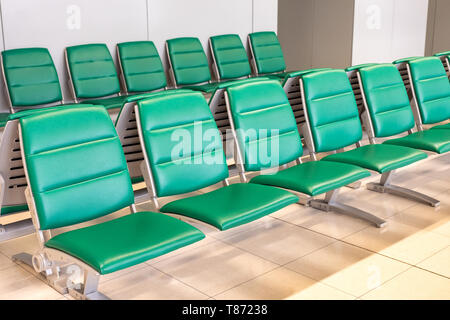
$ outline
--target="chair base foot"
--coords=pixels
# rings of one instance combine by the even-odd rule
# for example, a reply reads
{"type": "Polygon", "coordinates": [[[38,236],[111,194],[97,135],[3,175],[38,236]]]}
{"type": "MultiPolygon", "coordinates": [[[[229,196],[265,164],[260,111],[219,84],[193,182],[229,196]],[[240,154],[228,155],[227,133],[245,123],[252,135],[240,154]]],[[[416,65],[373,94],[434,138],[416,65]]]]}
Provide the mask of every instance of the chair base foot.
{"type": "Polygon", "coordinates": [[[362,210],[353,207],[338,203],[334,202],[330,203],[325,200],[311,200],[309,203],[311,207],[320,210],[328,212],[333,211],[337,213],[346,215],[361,219],[369,222],[373,224],[379,228],[385,227],[388,223],[386,221],[372,214],[362,210]]]}
{"type": "Polygon", "coordinates": [[[394,185],[384,185],[380,183],[367,183],[367,189],[373,191],[381,193],[387,193],[402,197],[422,203],[432,206],[432,207],[436,207],[440,205],[440,201],[421,193],[417,192],[413,190],[394,185]]]}
{"type": "Polygon", "coordinates": [[[0,225],[0,242],[31,234],[35,232],[35,228],[34,227],[31,219],[25,219],[27,220],[23,220],[8,224],[4,225],[0,225]]]}

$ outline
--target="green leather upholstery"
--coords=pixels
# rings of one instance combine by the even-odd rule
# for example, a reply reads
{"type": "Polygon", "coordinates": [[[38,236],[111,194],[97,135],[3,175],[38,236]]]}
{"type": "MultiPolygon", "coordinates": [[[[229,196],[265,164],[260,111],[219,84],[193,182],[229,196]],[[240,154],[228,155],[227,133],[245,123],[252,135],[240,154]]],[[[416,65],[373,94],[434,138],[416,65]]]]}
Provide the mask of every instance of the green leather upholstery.
{"type": "Polygon", "coordinates": [[[280,74],[275,74],[277,77],[274,78],[281,78],[278,76],[282,75],[282,79],[283,79],[282,83],[283,87],[285,83],[291,78],[299,77],[303,75],[308,73],[322,71],[327,70],[331,70],[331,68],[311,68],[313,69],[309,69],[296,71],[285,72],[280,74]]]}
{"type": "Polygon", "coordinates": [[[315,147],[315,152],[325,152],[339,149],[357,142],[362,139],[362,130],[357,107],[353,91],[350,83],[344,70],[326,70],[318,72],[310,73],[303,76],[304,96],[307,108],[306,108],[315,147]]]}
{"type": "Polygon", "coordinates": [[[239,128],[237,135],[240,148],[243,152],[245,171],[256,171],[265,168],[270,168],[293,161],[302,155],[302,146],[296,122],[290,105],[286,95],[279,82],[275,80],[266,80],[268,81],[248,82],[227,87],[227,92],[231,110],[231,114],[236,128],[239,128]],[[264,155],[272,149],[272,156],[268,157],[264,155]],[[272,157],[275,153],[278,157],[272,157]]]}
{"type": "Polygon", "coordinates": [[[346,68],[345,71],[348,72],[358,70],[365,67],[376,65],[378,63],[363,63],[365,64],[360,64],[352,66],[346,68]]]}
{"type": "Polygon", "coordinates": [[[226,35],[221,35],[210,37],[210,41],[212,50],[216,64],[219,73],[220,79],[231,79],[249,76],[251,74],[251,70],[246,51],[238,34],[228,34],[226,35]]]}
{"type": "Polygon", "coordinates": [[[249,43],[252,49],[258,74],[275,73],[279,72],[283,72],[286,68],[285,62],[282,50],[277,35],[273,32],[257,32],[249,34],[249,43]]]}
{"type": "Polygon", "coordinates": [[[439,57],[444,56],[448,56],[450,55],[450,51],[445,51],[443,52],[435,53],[434,56],[439,57]]]}
{"type": "Polygon", "coordinates": [[[414,57],[409,57],[397,59],[398,60],[393,61],[393,64],[398,64],[408,62],[414,60],[418,58],[422,58],[418,56],[412,56],[414,57]]]}
{"type": "Polygon", "coordinates": [[[138,212],[117,219],[68,232],[53,237],[46,243],[46,247],[53,248],[67,253],[85,262],[102,274],[106,274],[133,266],[203,239],[204,235],[200,231],[186,223],[169,216],[152,212],[138,212]]]}
{"type": "Polygon", "coordinates": [[[28,175],[39,218],[41,229],[51,229],[79,223],[96,218],[123,208],[133,203],[134,197],[124,156],[121,150],[121,145],[108,114],[103,107],[84,106],[83,107],[56,109],[26,117],[20,119],[24,152],[28,175]]]}
{"type": "Polygon", "coordinates": [[[397,68],[391,64],[382,64],[365,67],[359,70],[363,89],[374,131],[375,137],[386,137],[398,134],[406,131],[414,127],[414,118],[409,101],[408,95],[401,76],[397,68]]]}
{"type": "Polygon", "coordinates": [[[0,216],[6,215],[11,213],[15,213],[27,211],[29,210],[27,205],[18,205],[14,206],[4,206],[0,208],[0,216]]]}
{"type": "MultiPolygon", "coordinates": [[[[302,147],[293,112],[289,105],[285,94],[278,81],[270,80],[266,81],[256,81],[237,84],[227,88],[231,113],[237,132],[240,150],[244,150],[244,166],[247,171],[259,170],[263,168],[278,166],[291,162],[302,155],[302,147]],[[279,128],[279,132],[269,136],[269,139],[257,135],[251,136],[239,135],[243,131],[252,130],[256,133],[279,128]],[[279,146],[277,151],[273,150],[278,157],[271,162],[265,160],[263,156],[270,148],[270,144],[272,140],[279,146]]],[[[315,195],[336,189],[371,175],[368,171],[352,165],[338,163],[308,162],[268,175],[260,175],[251,179],[251,183],[274,186],[296,191],[310,195],[315,195]]]]}
{"type": "Polygon", "coordinates": [[[284,190],[261,185],[238,183],[200,195],[174,201],[167,204],[161,208],[161,212],[174,213],[191,217],[212,225],[221,230],[226,230],[252,221],[274,212],[298,201],[296,196],[284,190]]]}
{"type": "MultiPolygon", "coordinates": [[[[195,92],[180,92],[173,94],[161,95],[138,101],[139,117],[145,148],[155,185],[157,196],[166,196],[194,191],[221,181],[228,177],[228,170],[223,149],[221,137],[208,106],[201,93],[195,92]],[[187,148],[182,150],[179,146],[187,148]]],[[[286,191],[264,186],[252,186],[248,184],[234,184],[202,195],[183,199],[172,202],[164,206],[160,211],[179,214],[203,221],[223,230],[237,226],[254,220],[298,201],[296,196],[286,191]]]]}
{"type": "Polygon", "coordinates": [[[168,53],[177,85],[186,85],[197,84],[211,80],[211,77],[207,58],[202,46],[198,38],[174,38],[166,41],[167,45],[168,53]]]}
{"type": "MultiPolygon", "coordinates": [[[[93,106],[79,106],[75,107],[54,108],[45,112],[37,112],[20,118],[24,158],[27,169],[27,174],[36,207],[40,228],[44,230],[72,225],[110,214],[133,203],[134,197],[124,155],[119,140],[109,116],[104,108],[93,106]]],[[[177,219],[153,212],[140,212],[91,226],[70,231],[57,235],[45,243],[46,247],[62,251],[79,259],[100,273],[105,274],[131,266],[202,239],[204,235],[197,229],[177,219]]]]}
{"type": "Polygon", "coordinates": [[[427,130],[423,131],[417,132],[401,138],[384,141],[384,144],[398,145],[417,149],[426,150],[434,152],[441,154],[450,151],[450,130],[427,130]]]}
{"type": "Polygon", "coordinates": [[[442,125],[438,125],[431,128],[432,129],[445,129],[449,130],[450,128],[450,123],[449,123],[442,125]]]}
{"type": "Polygon", "coordinates": [[[438,57],[426,57],[424,58],[416,59],[409,62],[414,90],[423,124],[434,124],[446,120],[450,118],[450,84],[443,65],[438,57]]]}
{"type": "Polygon", "coordinates": [[[164,69],[156,47],[152,41],[139,41],[133,42],[119,43],[117,46],[124,79],[128,93],[150,91],[164,88],[167,84],[164,69]]]}
{"type": "Polygon", "coordinates": [[[259,175],[251,179],[251,183],[274,186],[296,191],[313,196],[328,192],[332,190],[337,189],[364,178],[370,176],[370,172],[359,167],[347,164],[321,161],[311,161],[280,171],[274,174],[259,175]]]}
{"type": "Polygon", "coordinates": [[[406,147],[383,144],[375,144],[371,145],[367,145],[341,153],[333,154],[325,157],[320,161],[332,161],[353,164],[364,168],[382,173],[397,169],[426,158],[427,154],[421,151],[406,147]]]}
{"type": "Polygon", "coordinates": [[[120,85],[115,66],[109,50],[105,44],[87,44],[68,47],[66,49],[68,64],[76,96],[79,98],[94,98],[117,94],[120,92],[120,85]]]}
{"type": "Polygon", "coordinates": [[[9,116],[9,113],[0,113],[0,127],[4,127],[5,126],[9,116]]]}
{"type": "Polygon", "coordinates": [[[155,183],[156,191],[159,196],[165,196],[190,192],[216,183],[228,177],[228,171],[223,150],[222,141],[218,130],[208,106],[202,94],[197,92],[183,92],[174,94],[160,95],[153,98],[138,101],[139,115],[144,143],[155,183]],[[215,136],[209,138],[205,136],[201,138],[197,137],[200,127],[203,133],[210,130],[215,136]],[[183,143],[190,145],[183,150],[183,143]],[[182,141],[186,134],[188,141],[182,141]]]}
{"type": "Polygon", "coordinates": [[[2,52],[3,65],[7,88],[11,101],[13,107],[19,107],[40,105],[62,101],[62,97],[58,75],[51,56],[47,48],[25,48],[23,49],[17,49],[7,50],[2,52]]]}
{"type": "MultiPolygon", "coordinates": [[[[317,152],[338,150],[357,142],[362,138],[362,131],[354,95],[345,71],[341,70],[328,70],[307,74],[302,77],[304,88],[306,107],[316,153],[317,152]]],[[[323,158],[322,161],[333,161],[351,164],[382,173],[396,169],[427,157],[426,153],[406,147],[387,145],[367,145],[348,151],[330,155],[323,158]]]]}

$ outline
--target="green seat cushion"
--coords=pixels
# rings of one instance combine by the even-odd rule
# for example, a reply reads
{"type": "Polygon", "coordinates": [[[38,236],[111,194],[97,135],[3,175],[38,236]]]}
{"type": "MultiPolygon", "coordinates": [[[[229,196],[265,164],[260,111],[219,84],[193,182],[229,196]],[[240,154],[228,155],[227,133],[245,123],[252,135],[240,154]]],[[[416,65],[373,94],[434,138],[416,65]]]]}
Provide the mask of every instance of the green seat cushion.
{"type": "Polygon", "coordinates": [[[426,57],[416,59],[409,62],[411,74],[411,78],[420,113],[421,119],[423,124],[433,124],[450,119],[450,83],[444,67],[441,61],[438,57],[426,57]]]}
{"type": "Polygon", "coordinates": [[[358,70],[365,67],[376,65],[376,63],[363,63],[365,64],[360,64],[352,66],[346,68],[345,71],[348,72],[358,70]]]}
{"type": "Polygon", "coordinates": [[[251,70],[246,51],[238,34],[228,34],[226,35],[221,35],[210,37],[210,42],[216,65],[221,79],[229,79],[245,77],[251,75],[251,70]]]}
{"type": "Polygon", "coordinates": [[[78,229],[57,235],[46,242],[45,246],[62,251],[83,261],[101,274],[106,274],[132,266],[201,240],[205,236],[199,230],[177,219],[159,213],[149,212],[138,212],[113,220],[87,227],[78,229]]]}
{"type": "Polygon", "coordinates": [[[414,57],[409,57],[397,59],[398,60],[393,61],[393,64],[398,64],[411,61],[422,57],[416,56],[412,56],[414,57]]]}
{"type": "Polygon", "coordinates": [[[156,48],[152,41],[137,41],[131,42],[119,43],[117,46],[124,80],[128,92],[139,92],[150,91],[164,88],[166,85],[166,79],[164,69],[160,57],[156,48]]]}
{"type": "Polygon", "coordinates": [[[304,90],[305,108],[308,118],[314,144],[314,152],[326,152],[336,150],[348,146],[357,142],[362,138],[362,129],[360,121],[358,109],[352,87],[345,71],[334,69],[308,73],[302,76],[302,81],[304,90]]]}
{"type": "Polygon", "coordinates": [[[448,56],[450,55],[450,51],[446,51],[442,52],[436,53],[433,55],[439,57],[444,56],[448,56]]]}
{"type": "Polygon", "coordinates": [[[97,99],[91,100],[86,100],[82,102],[86,103],[105,106],[104,107],[109,110],[110,109],[122,108],[125,103],[127,102],[128,96],[113,96],[115,97],[97,99]]]}
{"type": "Polygon", "coordinates": [[[382,173],[397,169],[406,166],[415,162],[426,158],[427,154],[421,151],[406,147],[383,144],[375,144],[373,145],[366,145],[349,151],[333,154],[325,157],[320,161],[331,161],[347,163],[359,166],[364,168],[382,173]]]}
{"type": "Polygon", "coordinates": [[[414,118],[409,101],[408,95],[401,76],[397,68],[392,64],[379,64],[361,68],[359,71],[363,89],[373,128],[375,137],[387,137],[402,133],[410,129],[414,126],[414,118]]]}
{"type": "Polygon", "coordinates": [[[8,113],[0,113],[0,127],[4,127],[5,126],[7,121],[10,114],[8,113]]]}
{"type": "Polygon", "coordinates": [[[180,38],[171,39],[166,41],[167,49],[175,80],[177,85],[190,85],[202,83],[211,80],[208,60],[201,43],[198,38],[188,37],[180,38]]]}
{"type": "Polygon", "coordinates": [[[331,190],[337,189],[366,177],[370,176],[370,172],[357,166],[343,163],[320,161],[312,161],[297,165],[273,174],[263,175],[259,175],[253,178],[250,182],[259,184],[275,186],[296,191],[313,196],[327,192],[331,190]]]}
{"type": "Polygon", "coordinates": [[[450,130],[450,123],[449,123],[442,125],[438,125],[431,128],[432,129],[445,129],[450,130]]]}
{"type": "Polygon", "coordinates": [[[28,109],[22,110],[18,112],[10,114],[9,115],[7,121],[19,119],[28,116],[55,110],[60,109],[67,108],[65,107],[70,108],[83,107],[90,106],[90,104],[85,103],[82,103],[78,104],[65,104],[48,107],[44,108],[28,109]]]}
{"type": "Polygon", "coordinates": [[[183,86],[183,89],[188,89],[196,91],[198,91],[206,93],[211,93],[215,91],[219,86],[221,84],[227,82],[211,82],[213,83],[208,83],[200,85],[191,85],[183,86]]]}
{"type": "Polygon", "coordinates": [[[27,176],[33,197],[41,230],[45,230],[69,226],[101,217],[131,205],[135,199],[124,154],[118,137],[110,117],[104,108],[99,106],[86,105],[73,107],[56,108],[42,112],[36,113],[20,118],[22,149],[24,162],[27,170],[27,176]]]}
{"type": "Polygon", "coordinates": [[[256,32],[249,34],[249,44],[251,47],[258,71],[258,74],[264,74],[282,72],[286,69],[286,67],[282,49],[277,36],[275,32],[266,32],[256,32]]]}
{"type": "Polygon", "coordinates": [[[2,52],[3,68],[7,87],[11,101],[12,107],[23,107],[47,104],[62,101],[62,95],[58,75],[53,60],[47,48],[23,48],[8,50],[2,52]]]}
{"type": "Polygon", "coordinates": [[[175,93],[157,95],[151,98],[138,101],[138,118],[140,122],[140,133],[143,139],[142,147],[147,156],[154,182],[155,191],[159,197],[185,193],[200,189],[219,182],[228,177],[228,169],[225,158],[221,136],[207,103],[202,94],[197,92],[181,90],[175,93]]]}
{"type": "Polygon", "coordinates": [[[428,130],[414,133],[401,138],[384,141],[384,144],[398,145],[417,149],[426,150],[434,152],[441,154],[450,151],[450,130],[428,130]]]}
{"type": "Polygon", "coordinates": [[[246,171],[257,171],[286,164],[299,158],[303,154],[302,146],[297,124],[286,94],[278,81],[274,80],[245,82],[227,87],[227,91],[230,113],[234,123],[238,145],[241,151],[244,166],[246,171]]]}
{"type": "Polygon", "coordinates": [[[229,229],[252,221],[274,212],[298,201],[298,197],[287,191],[267,186],[252,184],[237,183],[200,195],[186,198],[174,201],[167,204],[161,208],[161,212],[173,213],[193,218],[214,226],[221,230],[229,229]]]}
{"type": "Polygon", "coordinates": [[[105,44],[87,44],[83,45],[72,46],[66,48],[67,60],[70,73],[75,93],[78,98],[95,98],[109,96],[120,92],[120,85],[115,66],[109,50],[105,44]]]}
{"type": "Polygon", "coordinates": [[[20,212],[28,211],[28,206],[25,204],[21,205],[5,206],[4,206],[0,208],[0,216],[3,215],[20,212]]]}

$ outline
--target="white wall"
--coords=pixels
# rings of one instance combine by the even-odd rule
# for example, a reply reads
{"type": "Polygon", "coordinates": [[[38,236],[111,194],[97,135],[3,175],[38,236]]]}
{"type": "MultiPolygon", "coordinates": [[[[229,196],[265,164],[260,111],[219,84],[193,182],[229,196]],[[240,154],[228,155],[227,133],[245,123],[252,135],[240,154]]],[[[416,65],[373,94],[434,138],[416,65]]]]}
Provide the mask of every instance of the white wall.
{"type": "Polygon", "coordinates": [[[428,0],[355,0],[352,63],[353,65],[370,62],[391,62],[399,58],[411,56],[424,56],[425,48],[428,2],[428,0]]]}
{"type": "MultiPolygon", "coordinates": [[[[277,31],[277,0],[143,0],[0,0],[1,14],[0,50],[35,46],[48,47],[57,67],[65,99],[71,101],[71,96],[67,88],[67,75],[64,64],[63,51],[66,46],[97,42],[106,43],[115,58],[115,45],[119,42],[141,40],[153,40],[162,54],[165,39],[183,36],[194,36],[200,38],[206,49],[208,37],[216,34],[238,33],[244,41],[248,33],[255,31],[270,30],[277,31]]],[[[7,109],[3,88],[0,92],[0,111],[7,109]]]]}

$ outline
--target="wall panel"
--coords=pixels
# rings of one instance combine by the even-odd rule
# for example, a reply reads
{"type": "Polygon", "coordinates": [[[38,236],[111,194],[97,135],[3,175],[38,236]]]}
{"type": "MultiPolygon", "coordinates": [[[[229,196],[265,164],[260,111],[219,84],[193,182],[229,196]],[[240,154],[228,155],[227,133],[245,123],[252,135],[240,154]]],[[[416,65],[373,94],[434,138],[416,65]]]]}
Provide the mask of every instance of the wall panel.
{"type": "Polygon", "coordinates": [[[4,35],[5,49],[39,46],[49,48],[58,70],[60,81],[63,87],[64,97],[68,100],[72,98],[67,88],[67,76],[64,64],[63,53],[65,47],[73,45],[99,42],[107,44],[115,58],[115,46],[118,42],[147,39],[147,16],[146,11],[147,5],[146,0],[136,0],[132,1],[120,0],[98,0],[94,1],[84,0],[19,0],[1,0],[4,35]]]}

